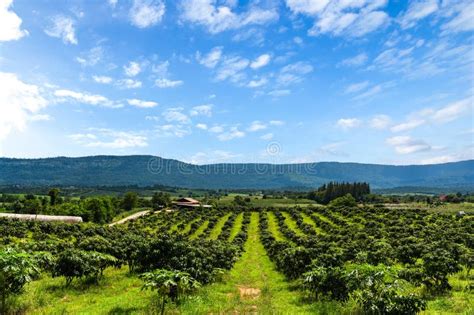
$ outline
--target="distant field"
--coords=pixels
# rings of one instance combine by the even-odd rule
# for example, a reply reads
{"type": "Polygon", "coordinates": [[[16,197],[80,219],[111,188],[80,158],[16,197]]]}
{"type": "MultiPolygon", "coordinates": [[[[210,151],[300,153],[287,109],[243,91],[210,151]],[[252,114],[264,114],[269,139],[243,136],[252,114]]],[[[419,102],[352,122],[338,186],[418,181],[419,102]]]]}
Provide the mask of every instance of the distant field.
{"type": "Polygon", "coordinates": [[[427,210],[431,212],[448,213],[456,214],[460,211],[463,211],[467,213],[474,213],[474,203],[462,202],[464,203],[445,203],[438,205],[429,205],[425,203],[413,203],[391,204],[384,204],[384,206],[388,208],[399,209],[422,209],[427,210]]]}

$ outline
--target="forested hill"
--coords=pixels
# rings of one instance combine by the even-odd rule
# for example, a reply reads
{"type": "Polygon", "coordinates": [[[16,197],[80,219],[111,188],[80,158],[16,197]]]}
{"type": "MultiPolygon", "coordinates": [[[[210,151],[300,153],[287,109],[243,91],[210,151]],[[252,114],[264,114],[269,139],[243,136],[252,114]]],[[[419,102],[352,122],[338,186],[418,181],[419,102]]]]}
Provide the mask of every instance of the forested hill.
{"type": "Polygon", "coordinates": [[[45,186],[121,186],[129,185],[150,186],[158,184],[177,187],[219,189],[237,189],[241,188],[256,189],[301,188],[316,187],[328,181],[360,181],[369,182],[373,188],[387,188],[403,186],[442,187],[444,188],[474,187],[474,160],[442,164],[401,166],[328,162],[278,165],[266,164],[232,164],[194,165],[174,160],[150,156],[95,156],[75,158],[18,159],[0,158],[0,185],[45,186]]]}

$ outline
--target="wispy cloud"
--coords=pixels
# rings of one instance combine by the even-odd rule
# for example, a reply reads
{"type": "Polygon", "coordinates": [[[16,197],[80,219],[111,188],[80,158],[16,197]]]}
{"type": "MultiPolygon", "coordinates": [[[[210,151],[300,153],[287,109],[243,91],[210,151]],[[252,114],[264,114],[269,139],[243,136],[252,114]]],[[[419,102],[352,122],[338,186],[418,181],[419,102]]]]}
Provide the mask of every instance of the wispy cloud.
{"type": "Polygon", "coordinates": [[[46,34],[52,37],[61,38],[64,43],[77,45],[78,41],[75,32],[75,20],[69,17],[62,15],[58,15],[50,18],[50,26],[44,30],[46,34]]]}
{"type": "Polygon", "coordinates": [[[264,9],[256,6],[252,6],[245,12],[239,14],[234,12],[231,6],[221,3],[218,7],[213,0],[186,0],[181,2],[181,19],[186,22],[189,22],[204,26],[211,33],[217,33],[233,29],[238,29],[245,26],[252,25],[262,25],[277,20],[279,16],[275,9],[264,9]]]}
{"type": "Polygon", "coordinates": [[[128,99],[127,101],[129,105],[141,108],[152,108],[158,106],[158,103],[153,101],[147,101],[136,99],[128,99]]]}
{"type": "Polygon", "coordinates": [[[119,103],[113,101],[102,95],[86,93],[63,89],[60,89],[53,92],[56,97],[58,102],[74,101],[85,104],[99,106],[112,108],[116,108],[123,107],[123,105],[119,103]]]}
{"type": "Polygon", "coordinates": [[[92,147],[108,149],[123,149],[140,147],[144,147],[148,146],[147,137],[141,133],[126,131],[121,131],[104,128],[89,128],[86,133],[72,134],[68,137],[80,145],[87,147],[92,147]]]}
{"type": "Polygon", "coordinates": [[[133,0],[133,4],[130,10],[129,15],[131,23],[135,26],[139,28],[145,28],[153,26],[159,23],[162,19],[165,13],[165,3],[161,0],[133,0]]]}
{"type": "Polygon", "coordinates": [[[409,154],[419,152],[428,151],[432,149],[431,145],[427,144],[424,140],[414,139],[409,136],[396,136],[387,139],[386,141],[390,146],[394,147],[395,151],[399,154],[409,154]]]}
{"type": "Polygon", "coordinates": [[[180,86],[184,83],[183,82],[182,80],[171,80],[164,78],[159,79],[155,80],[155,86],[159,87],[160,88],[172,88],[180,86]]]}
{"type": "Polygon", "coordinates": [[[262,54],[251,63],[250,66],[253,69],[258,69],[265,66],[269,64],[271,57],[269,54],[262,54]]]}
{"type": "Polygon", "coordinates": [[[356,118],[342,118],[337,121],[336,126],[344,130],[346,130],[358,127],[361,125],[362,121],[356,118]]]}
{"type": "Polygon", "coordinates": [[[389,16],[380,9],[386,5],[386,1],[331,1],[327,0],[321,1],[291,0],[286,0],[287,5],[293,13],[307,15],[315,18],[314,26],[308,32],[309,35],[315,36],[324,34],[328,34],[336,36],[342,36],[359,37],[377,30],[389,22],[389,16]]]}

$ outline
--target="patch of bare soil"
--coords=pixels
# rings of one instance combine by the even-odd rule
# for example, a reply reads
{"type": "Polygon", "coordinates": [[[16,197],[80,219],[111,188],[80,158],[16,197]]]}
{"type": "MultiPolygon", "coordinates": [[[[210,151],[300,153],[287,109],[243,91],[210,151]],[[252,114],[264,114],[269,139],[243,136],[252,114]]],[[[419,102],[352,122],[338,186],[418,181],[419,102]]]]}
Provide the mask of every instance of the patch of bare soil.
{"type": "Polygon", "coordinates": [[[256,299],[260,296],[261,290],[257,288],[245,287],[238,287],[240,295],[241,298],[256,299]]]}

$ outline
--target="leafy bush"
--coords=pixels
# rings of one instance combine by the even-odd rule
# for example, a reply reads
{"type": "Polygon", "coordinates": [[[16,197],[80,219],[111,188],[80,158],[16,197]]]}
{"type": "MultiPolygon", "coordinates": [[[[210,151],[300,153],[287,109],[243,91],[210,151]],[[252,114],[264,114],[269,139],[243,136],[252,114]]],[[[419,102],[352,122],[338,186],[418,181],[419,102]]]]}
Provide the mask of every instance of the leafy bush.
{"type": "Polygon", "coordinates": [[[0,251],[0,314],[7,314],[8,310],[7,299],[12,295],[18,294],[22,292],[24,287],[28,282],[32,281],[34,277],[38,275],[38,271],[33,259],[27,254],[23,252],[19,252],[11,248],[7,248],[0,251]]]}
{"type": "Polygon", "coordinates": [[[104,271],[107,267],[117,265],[117,259],[111,255],[95,252],[90,252],[74,249],[66,250],[59,254],[52,272],[53,277],[62,276],[66,278],[66,286],[70,285],[74,279],[78,279],[85,278],[93,282],[97,283],[102,276],[104,271]]]}
{"type": "Polygon", "coordinates": [[[178,300],[180,296],[190,292],[200,287],[200,283],[185,272],[164,270],[163,268],[152,272],[141,274],[140,278],[145,282],[142,289],[150,289],[157,292],[162,299],[161,302],[160,313],[164,314],[166,301],[170,300],[174,302],[178,300]]]}

